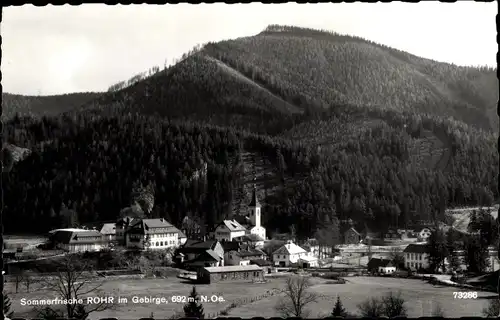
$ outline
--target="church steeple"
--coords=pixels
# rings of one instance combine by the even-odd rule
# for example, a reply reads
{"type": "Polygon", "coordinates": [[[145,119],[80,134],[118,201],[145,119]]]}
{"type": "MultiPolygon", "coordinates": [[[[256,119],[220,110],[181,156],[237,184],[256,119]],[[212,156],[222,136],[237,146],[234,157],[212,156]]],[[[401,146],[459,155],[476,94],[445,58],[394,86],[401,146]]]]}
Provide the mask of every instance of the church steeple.
{"type": "Polygon", "coordinates": [[[257,197],[257,191],[256,184],[254,184],[251,200],[249,204],[249,207],[260,207],[260,204],[257,197]]]}

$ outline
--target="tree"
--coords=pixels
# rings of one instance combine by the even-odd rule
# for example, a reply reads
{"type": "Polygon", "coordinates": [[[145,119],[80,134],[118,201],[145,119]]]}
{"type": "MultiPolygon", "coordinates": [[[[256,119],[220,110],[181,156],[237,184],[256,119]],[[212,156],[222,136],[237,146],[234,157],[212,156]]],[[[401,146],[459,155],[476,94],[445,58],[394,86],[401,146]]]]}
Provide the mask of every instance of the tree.
{"type": "Polygon", "coordinates": [[[366,300],[362,303],[357,306],[360,312],[362,317],[368,317],[375,318],[383,316],[386,316],[390,318],[395,317],[401,316],[403,317],[407,316],[407,310],[404,299],[401,297],[401,293],[395,294],[391,291],[381,298],[372,297],[366,300]]]}
{"type": "Polygon", "coordinates": [[[404,267],[404,254],[401,248],[399,247],[393,247],[390,252],[389,257],[394,263],[397,268],[400,269],[404,267]]]}
{"type": "Polygon", "coordinates": [[[319,246],[319,259],[323,258],[321,253],[324,251],[321,249],[325,247],[330,248],[332,252],[335,246],[340,243],[339,234],[339,226],[337,218],[330,219],[328,215],[325,215],[324,222],[320,228],[318,228],[315,234],[315,238],[318,242],[319,246]]]}
{"type": "Polygon", "coordinates": [[[442,230],[438,229],[432,233],[428,240],[429,252],[428,258],[429,260],[429,267],[434,273],[440,269],[444,271],[445,265],[444,263],[445,259],[448,255],[445,236],[442,230]]]}
{"type": "Polygon", "coordinates": [[[403,317],[407,316],[407,309],[405,306],[405,300],[401,296],[401,292],[398,292],[398,294],[394,294],[393,292],[389,292],[386,296],[382,297],[382,301],[383,305],[384,315],[390,318],[397,317],[403,317]]]}
{"type": "Polygon", "coordinates": [[[357,305],[361,316],[363,317],[372,318],[376,318],[380,317],[384,315],[384,309],[380,299],[373,297],[372,297],[357,305]]]}
{"type": "Polygon", "coordinates": [[[193,286],[192,290],[189,296],[188,301],[184,307],[184,309],[183,307],[185,317],[189,318],[193,318],[204,319],[204,309],[201,303],[200,304],[200,299],[195,286],[193,286]]]}
{"type": "Polygon", "coordinates": [[[12,318],[14,313],[14,312],[10,310],[11,306],[11,302],[10,299],[6,293],[4,291],[3,296],[3,314],[5,317],[12,318]]]}
{"type": "Polygon", "coordinates": [[[285,296],[278,303],[275,308],[284,317],[301,317],[306,318],[310,311],[306,310],[306,306],[318,300],[318,296],[309,290],[312,284],[307,277],[299,276],[292,276],[287,279],[285,287],[282,291],[285,296]]]}
{"type": "Polygon", "coordinates": [[[490,299],[492,300],[488,300],[488,304],[487,305],[482,311],[483,316],[490,318],[495,317],[496,319],[500,313],[500,300],[496,299],[490,299]]]}
{"type": "MultiPolygon", "coordinates": [[[[97,281],[91,274],[91,267],[88,261],[80,254],[68,254],[61,259],[57,264],[57,272],[54,279],[44,281],[48,289],[53,292],[64,300],[81,299],[89,295],[98,296],[101,291],[102,281],[97,281]]],[[[65,304],[64,318],[74,318],[77,316],[86,318],[90,313],[113,309],[113,305],[106,302],[102,302],[95,304],[85,304],[82,308],[77,304],[65,304]]],[[[52,309],[52,314],[58,312],[52,309]]]]}
{"type": "Polygon", "coordinates": [[[347,317],[348,314],[343,306],[342,301],[341,303],[340,297],[337,297],[337,300],[333,309],[331,316],[335,317],[338,316],[343,317],[347,317]]]}
{"type": "Polygon", "coordinates": [[[484,272],[488,267],[490,262],[488,258],[489,254],[488,250],[488,246],[486,245],[485,240],[480,234],[473,234],[468,236],[466,243],[465,250],[465,262],[467,266],[468,271],[478,273],[484,272]]]}
{"type": "Polygon", "coordinates": [[[457,254],[457,251],[460,249],[458,244],[458,240],[455,232],[453,228],[449,228],[446,234],[446,246],[448,254],[448,258],[451,270],[455,271],[460,269],[460,259],[457,254]]]}

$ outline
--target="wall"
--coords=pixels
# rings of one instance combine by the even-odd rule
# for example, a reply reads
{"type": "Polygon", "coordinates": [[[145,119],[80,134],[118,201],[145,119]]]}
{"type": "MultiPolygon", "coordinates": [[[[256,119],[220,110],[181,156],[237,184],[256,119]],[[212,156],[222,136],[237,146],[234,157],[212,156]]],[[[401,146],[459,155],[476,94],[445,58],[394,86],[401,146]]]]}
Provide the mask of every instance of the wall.
{"type": "Polygon", "coordinates": [[[266,239],[266,229],[264,227],[260,226],[254,226],[250,231],[251,234],[255,234],[263,238],[264,239],[266,239]]]}
{"type": "Polygon", "coordinates": [[[178,233],[160,233],[158,234],[151,234],[150,237],[150,242],[151,244],[150,249],[159,249],[174,248],[178,246],[179,244],[178,233]]]}
{"type": "Polygon", "coordinates": [[[249,281],[258,280],[263,281],[264,279],[264,275],[262,270],[258,271],[244,271],[221,273],[214,273],[210,274],[210,282],[212,283],[217,282],[237,280],[249,281]]]}

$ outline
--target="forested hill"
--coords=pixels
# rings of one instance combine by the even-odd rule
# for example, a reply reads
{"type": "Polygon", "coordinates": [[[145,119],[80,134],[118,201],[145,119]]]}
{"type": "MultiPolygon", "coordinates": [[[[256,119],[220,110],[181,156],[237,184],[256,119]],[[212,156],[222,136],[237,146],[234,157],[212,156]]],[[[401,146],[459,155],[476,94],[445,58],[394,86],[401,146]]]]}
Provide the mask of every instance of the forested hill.
{"type": "Polygon", "coordinates": [[[120,86],[70,112],[40,119],[15,117],[4,126],[7,143],[33,151],[14,167],[4,182],[5,202],[4,218],[6,231],[45,231],[52,227],[73,225],[77,220],[84,222],[115,219],[123,209],[138,201],[145,215],[166,217],[177,225],[186,214],[197,218],[210,228],[217,220],[234,212],[233,207],[245,196],[240,190],[255,165],[248,158],[266,159],[261,170],[277,185],[259,188],[263,204],[263,222],[269,231],[287,232],[293,224],[299,236],[309,237],[328,220],[351,218],[360,229],[367,227],[382,231],[391,226],[401,226],[416,220],[445,219],[444,208],[479,204],[490,205],[498,194],[496,186],[498,159],[492,112],[499,94],[494,70],[458,67],[423,59],[360,39],[311,30],[272,26],[257,36],[210,44],[191,52],[179,63],[126,87],[120,86]],[[27,219],[36,221],[26,226],[27,219]]]}
{"type": "Polygon", "coordinates": [[[495,69],[486,68],[461,67],[422,58],[359,38],[321,31],[285,26],[271,26],[256,36],[207,44],[192,50],[181,62],[169,69],[123,90],[106,95],[98,101],[94,101],[95,107],[108,106],[111,102],[122,101],[132,110],[176,117],[196,117],[219,124],[229,124],[252,129],[284,127],[284,123],[293,123],[293,115],[306,111],[333,108],[339,105],[368,106],[374,109],[404,111],[420,115],[424,114],[455,119],[486,130],[498,131],[498,118],[496,114],[498,95],[498,81],[495,69]]]}
{"type": "Polygon", "coordinates": [[[50,116],[74,109],[98,97],[102,93],[89,92],[84,93],[75,93],[59,95],[43,96],[29,96],[5,93],[2,93],[2,119],[9,119],[16,115],[21,116],[30,116],[37,117],[45,115],[50,116]]]}

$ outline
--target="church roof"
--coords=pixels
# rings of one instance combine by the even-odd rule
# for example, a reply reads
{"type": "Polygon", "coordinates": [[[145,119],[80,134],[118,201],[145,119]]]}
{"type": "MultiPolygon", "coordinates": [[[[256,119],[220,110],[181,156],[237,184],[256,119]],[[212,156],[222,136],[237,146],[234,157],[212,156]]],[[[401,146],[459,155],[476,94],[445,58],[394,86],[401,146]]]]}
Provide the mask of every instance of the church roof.
{"type": "Polygon", "coordinates": [[[256,187],[255,185],[252,193],[252,197],[250,202],[248,206],[251,207],[260,207],[260,204],[257,197],[256,192],[256,187]]]}

